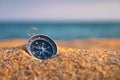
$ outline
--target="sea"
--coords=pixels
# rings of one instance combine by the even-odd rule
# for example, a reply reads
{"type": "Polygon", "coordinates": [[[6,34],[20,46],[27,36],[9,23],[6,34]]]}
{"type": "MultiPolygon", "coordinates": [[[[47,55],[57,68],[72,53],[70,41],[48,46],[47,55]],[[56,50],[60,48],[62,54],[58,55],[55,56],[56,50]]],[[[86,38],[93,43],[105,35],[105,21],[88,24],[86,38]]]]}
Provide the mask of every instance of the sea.
{"type": "MultiPolygon", "coordinates": [[[[41,23],[39,22],[18,22],[14,23],[4,22],[5,23],[0,23],[0,40],[4,39],[8,39],[25,38],[29,38],[28,34],[28,30],[32,27],[36,27],[38,30],[40,35],[41,34],[46,35],[51,37],[57,40],[71,40],[76,39],[93,38],[120,38],[120,22],[60,22],[62,23],[52,22],[41,23]]],[[[31,33],[34,33],[32,30],[31,33]]]]}

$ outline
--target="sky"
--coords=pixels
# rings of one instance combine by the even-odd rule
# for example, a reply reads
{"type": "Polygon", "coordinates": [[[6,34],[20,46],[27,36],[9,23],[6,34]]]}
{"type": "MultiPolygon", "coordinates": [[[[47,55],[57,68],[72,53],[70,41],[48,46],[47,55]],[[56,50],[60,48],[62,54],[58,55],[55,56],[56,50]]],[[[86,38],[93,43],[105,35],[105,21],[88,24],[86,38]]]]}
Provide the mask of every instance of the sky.
{"type": "Polygon", "coordinates": [[[44,21],[42,22],[47,21],[120,21],[120,0],[0,0],[0,21],[44,21]]]}

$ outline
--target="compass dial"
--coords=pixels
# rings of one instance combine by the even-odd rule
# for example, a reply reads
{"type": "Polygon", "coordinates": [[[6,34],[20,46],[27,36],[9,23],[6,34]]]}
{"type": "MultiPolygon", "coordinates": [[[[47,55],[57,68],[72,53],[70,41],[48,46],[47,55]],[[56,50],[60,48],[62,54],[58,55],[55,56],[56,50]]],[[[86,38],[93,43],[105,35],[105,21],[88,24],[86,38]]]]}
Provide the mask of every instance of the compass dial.
{"type": "Polygon", "coordinates": [[[27,49],[27,50],[30,54],[31,55],[38,59],[44,60],[49,58],[57,54],[57,49],[56,45],[52,39],[46,36],[42,35],[36,35],[32,37],[31,37],[28,42],[27,49]]]}

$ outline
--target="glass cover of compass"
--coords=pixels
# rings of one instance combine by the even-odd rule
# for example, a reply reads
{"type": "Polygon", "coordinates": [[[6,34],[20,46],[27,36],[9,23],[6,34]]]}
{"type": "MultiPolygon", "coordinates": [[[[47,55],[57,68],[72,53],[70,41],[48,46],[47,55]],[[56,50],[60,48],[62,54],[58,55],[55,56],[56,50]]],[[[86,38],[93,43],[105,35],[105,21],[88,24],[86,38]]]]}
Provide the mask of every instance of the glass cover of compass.
{"type": "Polygon", "coordinates": [[[30,55],[31,55],[38,59],[45,60],[54,56],[57,54],[57,47],[54,41],[50,38],[44,35],[42,35],[36,34],[38,35],[33,35],[28,41],[27,46],[26,44],[26,48],[30,55]]]}

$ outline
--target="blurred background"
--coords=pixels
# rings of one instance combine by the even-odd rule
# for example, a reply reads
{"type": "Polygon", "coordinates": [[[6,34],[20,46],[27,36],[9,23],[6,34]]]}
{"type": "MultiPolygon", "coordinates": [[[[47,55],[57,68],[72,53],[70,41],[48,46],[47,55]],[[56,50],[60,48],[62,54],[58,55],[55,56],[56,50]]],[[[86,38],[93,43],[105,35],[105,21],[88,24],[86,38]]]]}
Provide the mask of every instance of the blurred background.
{"type": "Polygon", "coordinates": [[[71,40],[75,39],[92,38],[120,38],[120,0],[0,0],[0,39],[4,39],[23,38],[28,38],[27,31],[30,27],[36,27],[39,29],[39,33],[42,34],[48,35],[55,39],[62,40],[71,40]]]}

